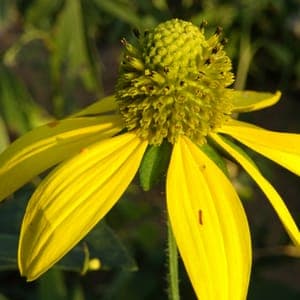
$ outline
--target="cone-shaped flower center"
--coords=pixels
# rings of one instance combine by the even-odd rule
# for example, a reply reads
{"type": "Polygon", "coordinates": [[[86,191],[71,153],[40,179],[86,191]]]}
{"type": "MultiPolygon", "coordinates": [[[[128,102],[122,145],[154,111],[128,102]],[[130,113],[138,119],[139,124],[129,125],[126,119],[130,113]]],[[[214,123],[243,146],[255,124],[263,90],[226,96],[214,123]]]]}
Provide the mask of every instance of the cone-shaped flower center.
{"type": "Polygon", "coordinates": [[[128,130],[135,130],[139,136],[148,140],[150,144],[160,144],[166,137],[172,144],[176,141],[179,135],[185,135],[198,144],[203,144],[208,133],[221,125],[231,110],[230,99],[230,91],[227,87],[233,82],[233,75],[231,71],[231,61],[223,50],[223,46],[218,29],[208,40],[204,35],[204,29],[195,26],[189,22],[175,19],[162,23],[152,30],[139,34],[135,45],[130,44],[125,40],[121,40],[126,48],[120,70],[120,74],[116,89],[117,100],[126,126],[128,130]]]}

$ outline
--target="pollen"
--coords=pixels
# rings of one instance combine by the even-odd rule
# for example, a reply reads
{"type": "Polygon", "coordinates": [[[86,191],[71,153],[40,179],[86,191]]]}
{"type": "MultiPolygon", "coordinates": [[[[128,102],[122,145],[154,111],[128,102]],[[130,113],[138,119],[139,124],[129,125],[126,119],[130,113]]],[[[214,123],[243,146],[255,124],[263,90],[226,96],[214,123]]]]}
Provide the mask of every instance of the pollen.
{"type": "Polygon", "coordinates": [[[229,87],[233,82],[233,78],[231,62],[224,50],[224,44],[220,28],[207,39],[204,33],[204,26],[198,27],[189,22],[173,19],[160,24],[155,28],[136,35],[136,39],[131,43],[122,38],[124,53],[120,69],[119,78],[116,87],[116,96],[121,114],[128,130],[135,130],[140,137],[148,140],[149,144],[158,145],[165,139],[174,144],[180,135],[185,135],[198,144],[206,143],[206,136],[212,131],[221,126],[231,112],[231,91],[229,87]]]}

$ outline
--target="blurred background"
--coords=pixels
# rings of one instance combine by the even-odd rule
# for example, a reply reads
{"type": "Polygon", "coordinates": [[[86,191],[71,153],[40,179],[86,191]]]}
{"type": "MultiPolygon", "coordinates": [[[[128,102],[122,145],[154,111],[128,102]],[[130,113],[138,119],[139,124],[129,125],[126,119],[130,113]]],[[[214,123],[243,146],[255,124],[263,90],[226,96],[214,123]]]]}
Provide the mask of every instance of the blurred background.
{"type": "MultiPolygon", "coordinates": [[[[282,90],[283,94],[282,100],[276,106],[254,113],[241,115],[240,118],[272,130],[300,132],[300,0],[235,0],[151,0],[0,0],[0,152],[12,141],[29,130],[54,118],[61,118],[113,92],[117,76],[121,50],[120,38],[124,37],[129,40],[133,38],[132,30],[150,28],[161,22],[174,17],[185,19],[200,25],[203,20],[208,21],[207,34],[213,33],[217,26],[221,26],[228,41],[226,49],[233,62],[233,68],[236,75],[235,88],[268,91],[282,90]]],[[[16,265],[16,253],[19,228],[25,205],[37,182],[31,183],[0,205],[0,300],[55,299],[61,300],[124,299],[136,300],[145,299],[167,299],[166,258],[166,223],[163,184],[150,192],[143,192],[136,180],[106,219],[97,226],[85,240],[81,243],[54,268],[33,283],[28,283],[19,276],[16,265]],[[97,264],[99,258],[103,266],[98,271],[87,271],[90,259],[97,264]]],[[[289,247],[289,241],[276,215],[263,195],[245,173],[229,162],[230,173],[248,214],[253,239],[254,261],[248,300],[300,299],[300,254],[289,247]]],[[[299,178],[257,155],[249,152],[264,174],[274,185],[285,200],[298,224],[300,223],[299,178]]],[[[182,299],[196,299],[183,268],[180,263],[180,286],[182,299]]]]}

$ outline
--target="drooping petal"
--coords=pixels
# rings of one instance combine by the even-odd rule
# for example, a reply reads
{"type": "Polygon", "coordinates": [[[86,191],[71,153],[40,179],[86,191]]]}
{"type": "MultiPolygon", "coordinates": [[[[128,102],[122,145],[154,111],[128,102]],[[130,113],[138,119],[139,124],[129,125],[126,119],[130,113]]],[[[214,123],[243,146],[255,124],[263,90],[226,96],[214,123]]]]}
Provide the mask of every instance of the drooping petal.
{"type": "Polygon", "coordinates": [[[34,129],[18,139],[9,146],[0,156],[0,200],[2,200],[36,176],[50,167],[78,152],[82,148],[90,144],[111,136],[122,130],[120,117],[113,116],[109,116],[82,118],[71,118],[59,121],[55,121],[40,127],[34,129]]]}
{"type": "Polygon", "coordinates": [[[118,106],[114,96],[107,96],[81,110],[73,115],[72,117],[92,116],[98,116],[102,115],[111,114],[117,111],[118,110],[118,106]]]}
{"type": "Polygon", "coordinates": [[[174,146],[167,176],[167,205],[170,221],[179,250],[188,274],[198,298],[208,300],[230,300],[235,299],[244,300],[246,297],[251,265],[251,246],[250,235],[247,220],[241,203],[232,185],[223,173],[201,150],[185,137],[181,137],[174,146]]]}
{"type": "Polygon", "coordinates": [[[280,196],[273,187],[262,175],[252,160],[243,152],[236,146],[226,139],[222,138],[216,134],[211,134],[211,138],[236,160],[254,180],[262,190],[265,194],[278,215],[281,221],[294,243],[300,246],[300,232],[284,202],[280,196]]]}
{"type": "Polygon", "coordinates": [[[277,132],[266,130],[262,128],[254,126],[250,124],[232,119],[227,123],[217,130],[218,132],[227,134],[231,136],[255,151],[263,155],[298,175],[300,175],[300,134],[286,133],[277,132]]]}
{"type": "Polygon", "coordinates": [[[27,207],[21,230],[18,255],[20,272],[29,280],[33,280],[46,271],[82,239],[103,216],[107,213],[120,197],[128,186],[136,173],[147,145],[146,141],[142,141],[133,133],[128,133],[97,143],[84,150],[72,159],[62,164],[49,175],[39,186],[31,198],[27,207]]]}
{"type": "Polygon", "coordinates": [[[248,112],[262,109],[273,105],[278,102],[281,96],[281,92],[279,91],[273,94],[274,93],[264,92],[248,91],[244,91],[235,90],[233,93],[232,104],[233,102],[233,112],[248,112]]]}

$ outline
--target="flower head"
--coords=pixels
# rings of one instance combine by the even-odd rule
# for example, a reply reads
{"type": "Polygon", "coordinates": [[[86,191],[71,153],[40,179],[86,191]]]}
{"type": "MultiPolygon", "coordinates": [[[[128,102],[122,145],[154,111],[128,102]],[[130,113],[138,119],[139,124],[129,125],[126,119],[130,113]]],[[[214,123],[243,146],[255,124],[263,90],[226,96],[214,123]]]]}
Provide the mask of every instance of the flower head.
{"type": "Polygon", "coordinates": [[[173,144],[177,141],[179,136],[185,135],[198,144],[203,144],[208,133],[214,128],[220,127],[231,110],[230,94],[231,90],[227,88],[233,81],[233,75],[231,71],[231,62],[223,49],[219,32],[217,32],[207,40],[204,35],[204,30],[184,21],[175,19],[161,24],[152,30],[139,37],[135,47],[123,40],[125,51],[117,86],[116,96],[123,119],[128,130],[136,130],[137,135],[148,140],[149,144],[160,144],[165,138],[173,144]]]}
{"type": "Polygon", "coordinates": [[[204,29],[176,19],[165,22],[139,36],[134,45],[123,40],[125,50],[115,95],[107,98],[66,119],[35,129],[12,144],[0,157],[0,199],[4,198],[47,168],[60,163],[39,185],[28,204],[21,229],[18,257],[20,270],[29,280],[34,280],[52,266],[92,229],[94,225],[102,219],[123,194],[137,172],[147,147],[153,145],[160,146],[165,139],[172,144],[172,151],[166,179],[166,198],[169,218],[182,259],[197,296],[201,299],[216,299],[221,300],[246,299],[251,265],[251,245],[248,224],[242,205],[231,183],[207,149],[208,145],[217,145],[243,167],[256,182],[265,194],[274,208],[293,242],[299,247],[300,237],[298,228],[280,196],[242,149],[233,143],[230,137],[274,161],[298,175],[300,174],[300,135],[296,134],[272,132],[253,125],[235,120],[231,117],[231,113],[257,110],[275,104],[279,99],[281,94],[236,91],[229,87],[233,80],[230,59],[226,56],[219,30],[209,38],[205,38],[204,29]]]}

